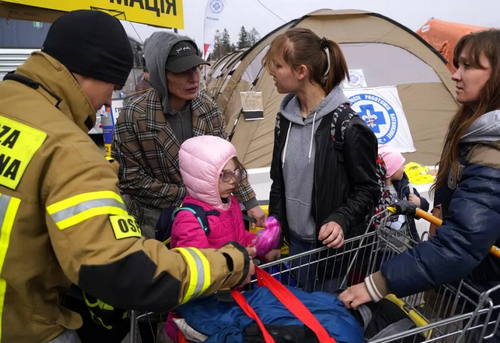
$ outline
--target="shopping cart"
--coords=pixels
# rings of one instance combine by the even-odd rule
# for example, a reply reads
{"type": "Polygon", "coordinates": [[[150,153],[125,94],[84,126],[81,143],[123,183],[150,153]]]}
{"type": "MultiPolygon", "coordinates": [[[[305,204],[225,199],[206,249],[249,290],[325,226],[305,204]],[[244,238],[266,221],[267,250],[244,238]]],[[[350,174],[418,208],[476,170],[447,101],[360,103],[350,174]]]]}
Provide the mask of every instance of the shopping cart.
{"type": "MultiPolygon", "coordinates": [[[[330,249],[323,247],[265,264],[261,268],[291,287],[301,287],[295,281],[303,279],[302,275],[313,278],[312,285],[313,291],[333,292],[344,289],[351,285],[363,282],[364,277],[377,271],[383,262],[419,243],[412,239],[409,230],[404,227],[400,230],[393,230],[386,227],[386,223],[391,220],[391,216],[400,214],[386,210],[372,217],[364,234],[347,240],[341,249],[330,249]],[[291,280],[288,285],[286,280],[291,280]]],[[[412,329],[403,331],[390,336],[370,341],[374,343],[391,342],[475,342],[489,342],[499,328],[500,320],[500,304],[493,304],[492,295],[500,295],[500,285],[484,291],[477,290],[464,279],[453,283],[443,285],[436,289],[399,299],[392,294],[386,297],[400,307],[417,326],[412,329]]],[[[152,329],[155,325],[151,314],[141,314],[131,311],[131,343],[140,343],[138,324],[141,320],[150,322],[152,329]]]]}
{"type": "MultiPolygon", "coordinates": [[[[416,325],[416,327],[390,336],[371,341],[375,343],[394,342],[489,342],[499,328],[500,320],[500,304],[493,305],[492,295],[500,295],[500,285],[484,291],[477,290],[464,279],[450,284],[445,284],[436,289],[399,299],[392,294],[386,297],[401,308],[416,325]]],[[[386,210],[371,219],[368,228],[373,228],[373,223],[379,223],[373,231],[367,230],[364,235],[346,240],[343,249],[332,250],[325,247],[317,249],[264,265],[263,267],[280,266],[285,262],[293,267],[281,271],[288,274],[292,274],[299,278],[300,272],[315,276],[314,290],[330,292],[363,282],[365,276],[377,272],[383,262],[419,243],[412,239],[408,229],[404,229],[398,231],[389,229],[385,225],[392,215],[399,215],[386,210]]]]}
{"type": "Polygon", "coordinates": [[[171,342],[166,337],[164,331],[164,324],[169,313],[140,312],[138,311],[129,311],[130,329],[128,342],[133,343],[148,343],[153,342],[158,343],[171,342]]]}

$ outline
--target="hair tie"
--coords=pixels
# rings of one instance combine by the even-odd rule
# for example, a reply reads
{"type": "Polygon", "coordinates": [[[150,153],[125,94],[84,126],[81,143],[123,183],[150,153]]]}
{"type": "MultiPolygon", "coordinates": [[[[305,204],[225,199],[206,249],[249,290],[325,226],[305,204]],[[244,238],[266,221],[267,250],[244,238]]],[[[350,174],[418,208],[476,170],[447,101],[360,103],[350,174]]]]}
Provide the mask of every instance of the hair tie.
{"type": "Polygon", "coordinates": [[[328,39],[325,37],[324,36],[321,40],[321,49],[323,49],[324,50],[328,48],[328,39]]]}
{"type": "Polygon", "coordinates": [[[330,64],[330,56],[328,44],[328,39],[325,37],[324,36],[321,40],[321,47],[324,52],[325,50],[327,63],[327,68],[323,76],[323,79],[325,83],[328,79],[328,73],[329,75],[331,65],[330,64]]]}

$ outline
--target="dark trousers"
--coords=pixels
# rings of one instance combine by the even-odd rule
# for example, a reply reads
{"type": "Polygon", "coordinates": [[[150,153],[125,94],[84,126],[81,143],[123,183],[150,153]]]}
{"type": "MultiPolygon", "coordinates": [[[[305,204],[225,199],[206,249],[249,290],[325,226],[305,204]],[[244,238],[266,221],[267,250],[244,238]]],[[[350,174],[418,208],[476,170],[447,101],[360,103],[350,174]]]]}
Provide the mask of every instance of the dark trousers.
{"type": "MultiPolygon", "coordinates": [[[[299,287],[305,291],[310,292],[314,291],[316,280],[317,262],[317,253],[312,255],[307,255],[303,257],[294,259],[291,262],[291,266],[294,270],[293,273],[299,285],[299,287]]],[[[315,249],[315,242],[306,242],[296,238],[290,234],[289,255],[294,256],[315,249]]]]}

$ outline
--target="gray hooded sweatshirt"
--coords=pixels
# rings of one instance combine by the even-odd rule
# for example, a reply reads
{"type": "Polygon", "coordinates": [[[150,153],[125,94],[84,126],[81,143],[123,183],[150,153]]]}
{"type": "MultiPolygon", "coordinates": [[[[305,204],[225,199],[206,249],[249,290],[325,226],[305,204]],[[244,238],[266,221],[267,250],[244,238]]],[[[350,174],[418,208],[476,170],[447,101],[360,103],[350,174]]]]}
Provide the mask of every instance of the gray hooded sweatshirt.
{"type": "Polygon", "coordinates": [[[494,111],[488,112],[480,117],[467,128],[465,132],[460,139],[460,143],[488,142],[495,142],[500,140],[500,110],[496,110],[494,111]]]}
{"type": "Polygon", "coordinates": [[[155,32],[147,40],[145,44],[145,55],[146,65],[149,72],[149,81],[155,90],[160,94],[162,102],[162,107],[167,121],[171,126],[180,145],[187,139],[192,137],[191,109],[189,100],[185,107],[180,110],[170,109],[168,102],[168,88],[165,69],[167,58],[173,45],[181,41],[188,41],[197,46],[189,37],[169,32],[155,32]]]}
{"type": "Polygon", "coordinates": [[[286,136],[283,152],[281,157],[285,187],[286,209],[288,226],[293,235],[304,241],[311,242],[316,241],[316,226],[311,212],[314,176],[315,154],[315,146],[314,135],[324,116],[332,112],[340,105],[349,102],[348,98],[344,95],[340,87],[335,87],[305,119],[301,116],[299,98],[292,94],[287,95],[281,103],[280,112],[291,123],[286,136]]]}

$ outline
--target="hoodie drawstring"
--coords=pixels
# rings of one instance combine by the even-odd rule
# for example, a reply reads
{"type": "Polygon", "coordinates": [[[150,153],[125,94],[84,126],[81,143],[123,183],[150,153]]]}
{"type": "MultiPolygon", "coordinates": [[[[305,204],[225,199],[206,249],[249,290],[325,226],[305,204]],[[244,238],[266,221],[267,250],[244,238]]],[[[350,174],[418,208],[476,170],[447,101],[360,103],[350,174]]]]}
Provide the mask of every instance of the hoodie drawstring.
{"type": "Polygon", "coordinates": [[[317,113],[318,112],[315,112],[313,118],[312,128],[311,135],[310,145],[309,149],[308,158],[308,163],[310,163],[311,156],[312,152],[312,148],[313,144],[315,128],[315,121],[317,113]]]}
{"type": "Polygon", "coordinates": [[[286,135],[284,150],[282,156],[282,168],[284,167],[285,163],[286,155],[288,144],[290,132],[292,124],[291,121],[286,135]]]}
{"type": "MultiPolygon", "coordinates": [[[[317,114],[317,112],[315,112],[313,118],[312,128],[311,133],[311,137],[308,155],[308,163],[310,163],[312,153],[312,149],[314,140],[315,126],[315,121],[317,114]]],[[[287,135],[286,135],[284,148],[282,156],[282,168],[284,167],[286,159],[286,154],[289,140],[290,132],[292,125],[291,121],[287,131],[287,135]]]]}

